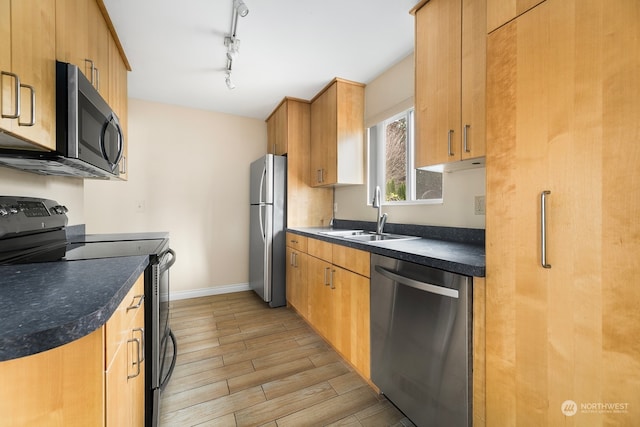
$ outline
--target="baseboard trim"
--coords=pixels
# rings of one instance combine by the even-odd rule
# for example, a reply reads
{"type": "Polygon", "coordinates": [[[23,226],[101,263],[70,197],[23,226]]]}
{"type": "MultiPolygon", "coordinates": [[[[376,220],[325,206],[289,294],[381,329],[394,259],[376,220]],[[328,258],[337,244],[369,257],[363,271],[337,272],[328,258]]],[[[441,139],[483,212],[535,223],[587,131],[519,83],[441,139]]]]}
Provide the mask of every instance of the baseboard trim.
{"type": "Polygon", "coordinates": [[[251,290],[248,283],[241,283],[239,284],[223,285],[210,288],[204,288],[182,291],[171,291],[171,300],[178,300],[217,295],[251,290]]]}

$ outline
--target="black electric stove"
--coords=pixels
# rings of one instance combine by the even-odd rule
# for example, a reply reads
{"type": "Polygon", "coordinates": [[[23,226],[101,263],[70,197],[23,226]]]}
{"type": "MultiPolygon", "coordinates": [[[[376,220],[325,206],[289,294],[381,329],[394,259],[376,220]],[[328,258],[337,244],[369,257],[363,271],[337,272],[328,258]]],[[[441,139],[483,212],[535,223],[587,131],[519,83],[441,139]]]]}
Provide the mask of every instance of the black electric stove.
{"type": "Polygon", "coordinates": [[[149,240],[113,241],[83,242],[67,243],[65,254],[62,259],[68,261],[125,256],[152,255],[157,255],[163,253],[166,249],[167,244],[166,239],[153,239],[149,240]]]}

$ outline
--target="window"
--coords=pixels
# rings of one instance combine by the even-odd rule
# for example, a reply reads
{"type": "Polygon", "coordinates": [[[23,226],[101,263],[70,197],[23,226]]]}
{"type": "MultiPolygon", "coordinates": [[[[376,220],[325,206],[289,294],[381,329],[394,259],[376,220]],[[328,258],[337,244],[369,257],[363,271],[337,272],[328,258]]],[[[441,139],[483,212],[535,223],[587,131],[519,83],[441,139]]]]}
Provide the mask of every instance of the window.
{"type": "Polygon", "coordinates": [[[373,190],[376,186],[380,186],[385,204],[418,203],[442,203],[442,173],[417,169],[413,168],[414,160],[414,110],[411,109],[389,118],[368,129],[369,145],[369,195],[373,194],[373,190]]]}

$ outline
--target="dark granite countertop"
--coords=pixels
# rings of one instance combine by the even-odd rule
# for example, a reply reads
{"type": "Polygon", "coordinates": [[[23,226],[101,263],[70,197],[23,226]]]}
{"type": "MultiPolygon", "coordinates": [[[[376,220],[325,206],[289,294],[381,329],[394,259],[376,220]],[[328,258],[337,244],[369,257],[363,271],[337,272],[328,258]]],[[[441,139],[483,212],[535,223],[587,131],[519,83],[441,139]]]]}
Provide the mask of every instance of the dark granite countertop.
{"type": "Polygon", "coordinates": [[[0,266],[0,362],[45,351],[65,344],[89,334],[106,323],[149,263],[149,256],[134,256],[76,261],[64,261],[4,266],[0,266]]]}
{"type": "MultiPolygon", "coordinates": [[[[384,232],[422,237],[414,240],[403,240],[368,243],[327,235],[320,232],[333,230],[327,227],[294,227],[286,230],[290,232],[390,257],[448,271],[468,276],[485,277],[485,257],[484,230],[458,228],[395,224],[387,224],[384,232]]],[[[354,229],[371,231],[375,229],[375,223],[371,222],[336,220],[334,224],[334,229],[354,229]]]]}

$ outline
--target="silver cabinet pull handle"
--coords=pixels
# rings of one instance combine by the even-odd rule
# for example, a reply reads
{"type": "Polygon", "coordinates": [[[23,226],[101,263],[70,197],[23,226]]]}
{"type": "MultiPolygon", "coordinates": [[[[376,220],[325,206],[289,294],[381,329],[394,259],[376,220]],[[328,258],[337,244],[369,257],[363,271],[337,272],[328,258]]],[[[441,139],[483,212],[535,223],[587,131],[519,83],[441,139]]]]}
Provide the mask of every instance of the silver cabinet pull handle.
{"type": "Polygon", "coordinates": [[[90,66],[90,73],[88,74],[89,76],[91,85],[94,85],[94,76],[95,68],[93,60],[86,58],[84,59],[85,63],[88,63],[90,66]]]}
{"type": "Polygon", "coordinates": [[[140,307],[142,304],[144,300],[144,295],[142,294],[140,295],[136,295],[133,297],[135,302],[136,297],[137,298],[139,298],[138,303],[134,305],[134,303],[133,303],[129,306],[126,309],[127,312],[132,309],[136,309],[140,307]]]}
{"type": "Polygon", "coordinates": [[[448,155],[450,156],[454,156],[454,154],[452,151],[452,138],[454,131],[455,130],[450,129],[448,132],[448,155]]]}
{"type": "Polygon", "coordinates": [[[19,126],[26,126],[30,127],[35,125],[36,117],[36,95],[35,90],[32,85],[20,84],[20,88],[25,88],[30,90],[31,106],[31,117],[30,121],[25,123],[20,121],[20,118],[18,118],[18,122],[19,126]]]}
{"type": "Polygon", "coordinates": [[[541,192],[541,263],[542,267],[547,269],[551,268],[551,265],[547,263],[546,254],[546,196],[550,195],[550,191],[545,190],[541,192]]]}
{"type": "MultiPolygon", "coordinates": [[[[0,76],[8,76],[14,79],[14,86],[15,98],[14,109],[13,114],[5,114],[2,110],[1,118],[5,118],[14,119],[19,118],[20,114],[20,86],[21,88],[20,80],[18,75],[14,73],[4,71],[0,71],[0,76]]],[[[2,78],[0,78],[0,96],[2,95],[2,89],[4,85],[2,85],[2,78]]],[[[0,97],[0,103],[1,103],[3,98],[0,97]]]]}
{"type": "Polygon", "coordinates": [[[138,359],[138,363],[141,363],[145,361],[145,347],[146,349],[145,342],[145,337],[144,328],[135,328],[134,327],[133,332],[140,332],[142,345],[142,351],[141,349],[142,358],[138,359]]]}
{"type": "Polygon", "coordinates": [[[465,124],[463,128],[463,148],[465,153],[468,153],[472,151],[469,149],[468,140],[468,131],[471,125],[465,124]]]}
{"type": "Polygon", "coordinates": [[[293,255],[294,257],[294,253],[292,252],[291,251],[290,258],[290,264],[293,268],[294,264],[294,260],[292,259],[294,259],[293,255]]]}
{"type": "Polygon", "coordinates": [[[127,172],[127,161],[126,156],[123,155],[120,160],[119,165],[120,163],[120,174],[126,174],[127,172]]]}
{"type": "Polygon", "coordinates": [[[98,67],[95,67],[95,73],[96,77],[95,82],[96,80],[96,84],[95,86],[98,91],[100,90],[100,73],[98,67]]]}
{"type": "Polygon", "coordinates": [[[296,268],[298,268],[297,257],[297,253],[295,252],[291,253],[293,254],[294,266],[296,268]]]}
{"type": "Polygon", "coordinates": [[[127,379],[131,379],[137,377],[140,373],[141,372],[140,365],[140,352],[141,344],[139,339],[137,338],[132,338],[134,339],[130,339],[126,342],[131,343],[135,342],[136,344],[136,360],[132,362],[132,365],[135,365],[137,370],[135,374],[131,375],[127,374],[127,379]]]}
{"type": "Polygon", "coordinates": [[[334,276],[335,270],[331,269],[330,274],[330,287],[331,289],[335,289],[334,282],[334,276]]]}
{"type": "Polygon", "coordinates": [[[330,284],[329,280],[327,276],[328,271],[330,271],[330,269],[329,267],[325,267],[324,272],[324,284],[325,286],[329,286],[330,284]]]}

